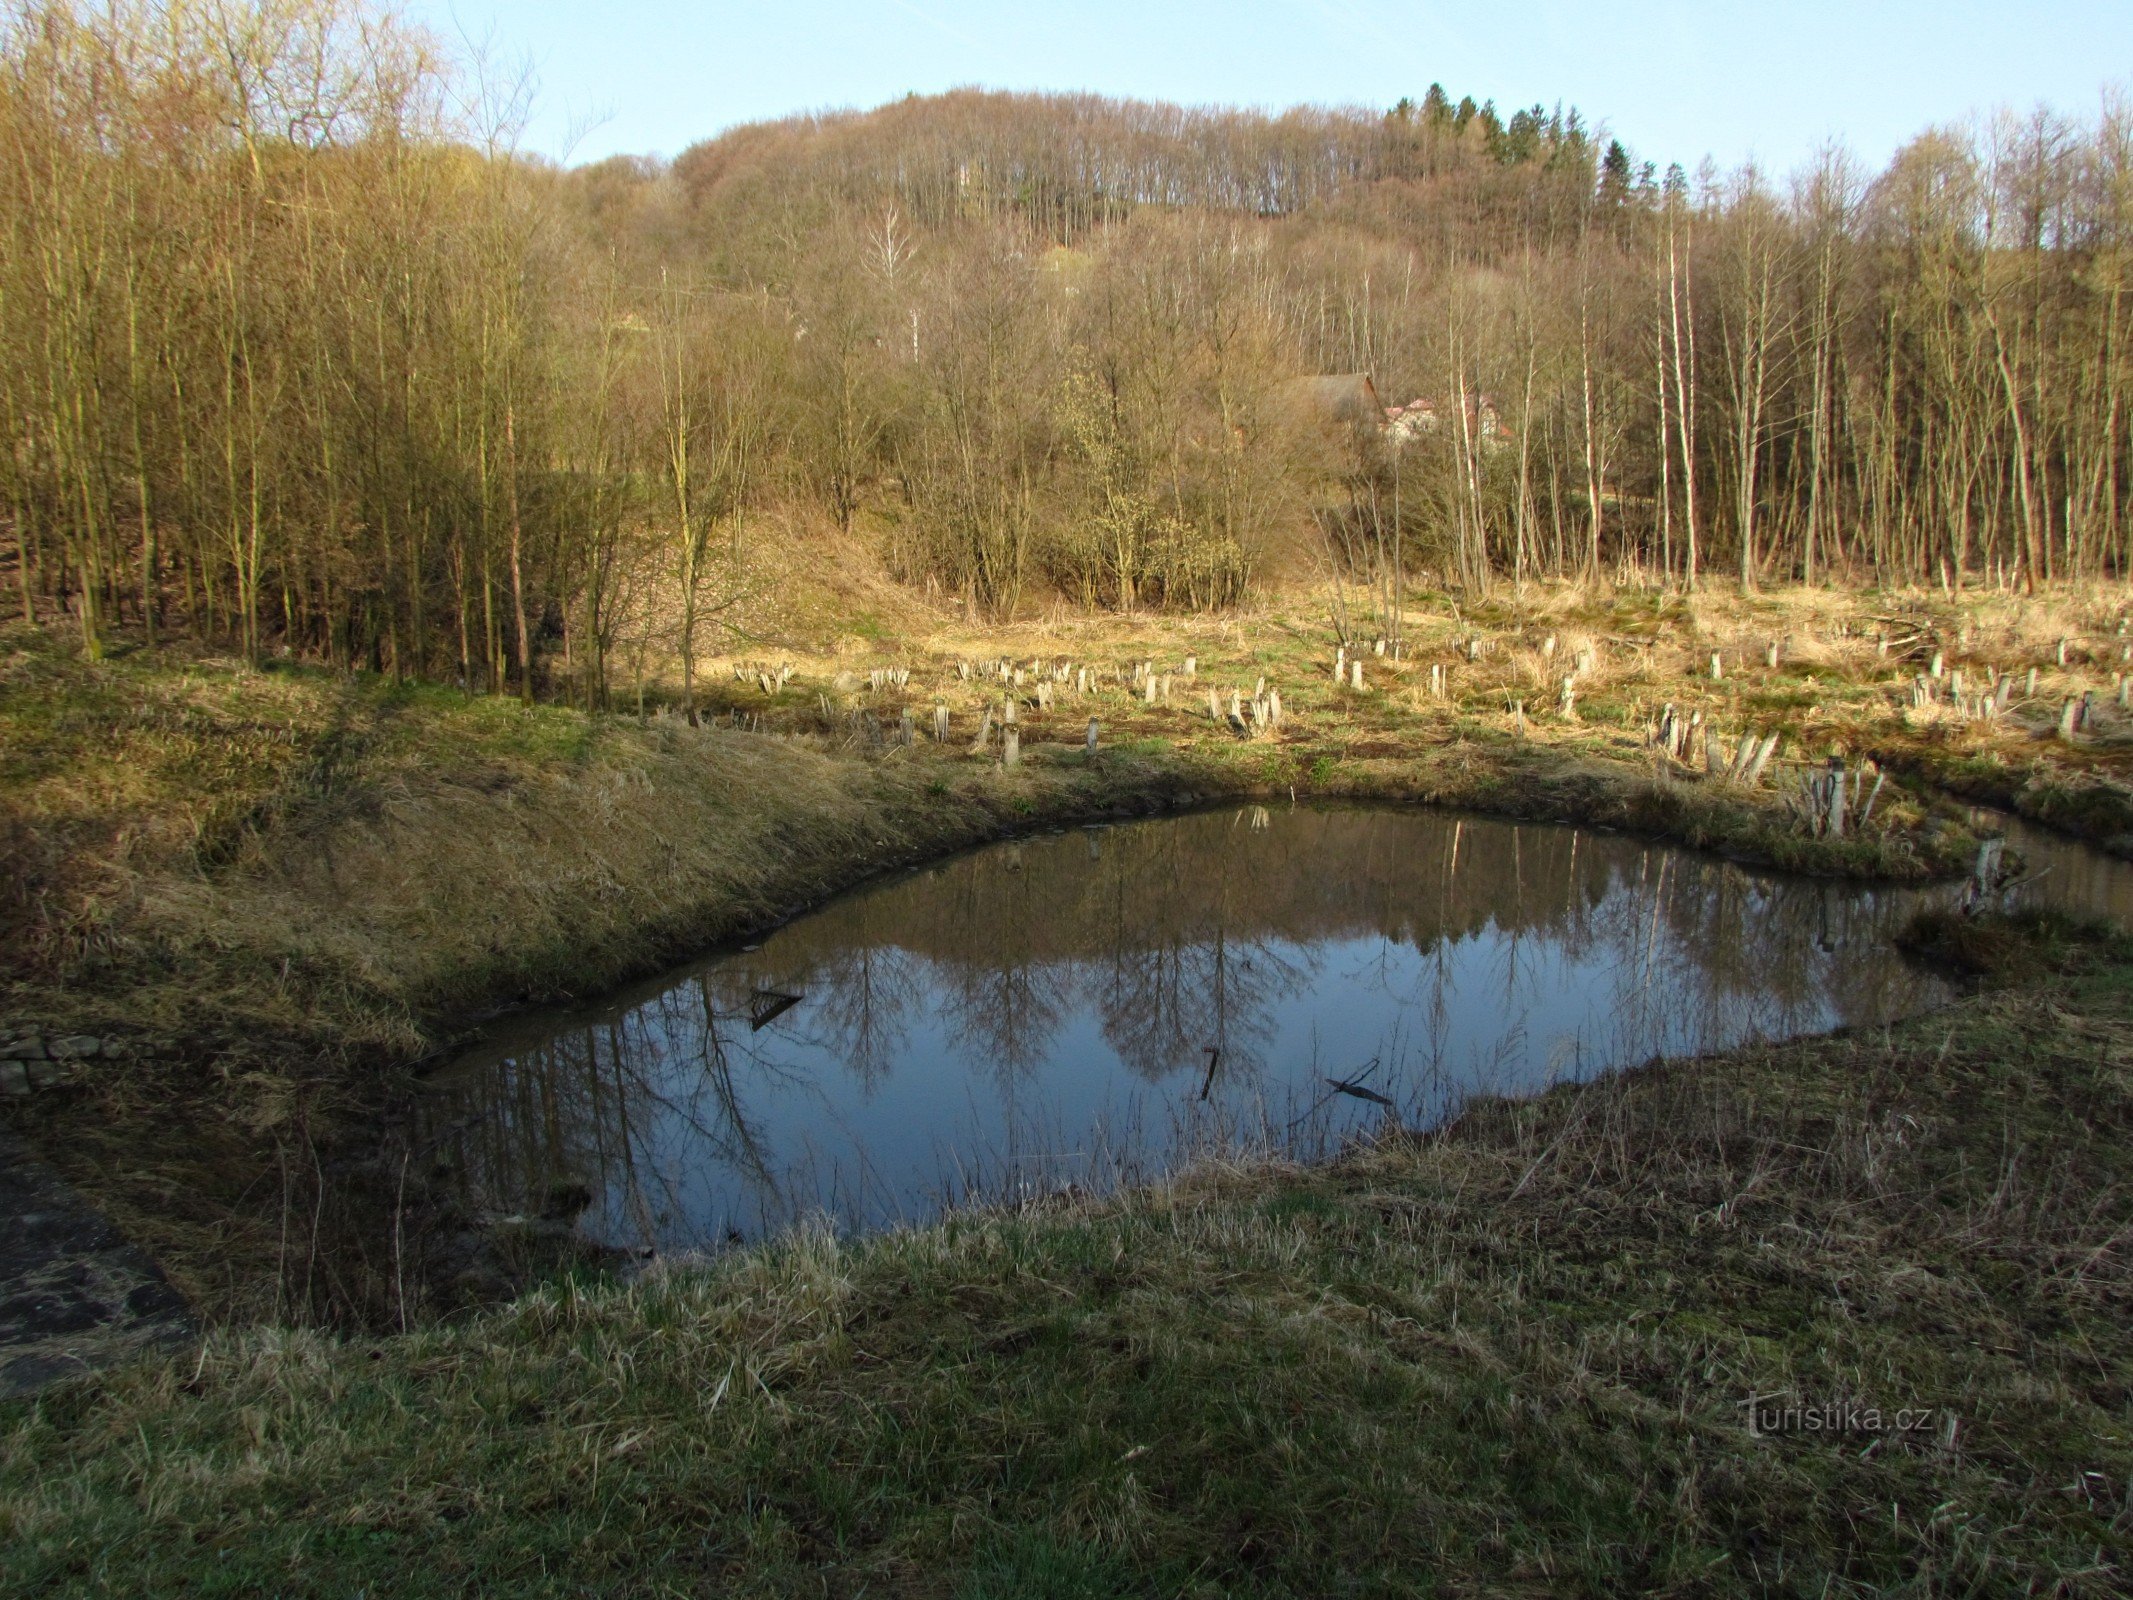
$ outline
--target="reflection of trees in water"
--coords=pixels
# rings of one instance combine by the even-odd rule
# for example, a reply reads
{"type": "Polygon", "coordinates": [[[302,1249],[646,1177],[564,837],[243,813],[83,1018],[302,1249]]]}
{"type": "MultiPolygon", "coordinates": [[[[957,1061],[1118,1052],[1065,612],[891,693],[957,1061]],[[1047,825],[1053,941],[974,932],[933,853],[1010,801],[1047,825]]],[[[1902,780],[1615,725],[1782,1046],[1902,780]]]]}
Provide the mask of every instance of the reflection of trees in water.
{"type": "Polygon", "coordinates": [[[752,1047],[745,1008],[703,974],[623,1012],[552,1034],[537,1043],[467,1066],[437,1087],[458,1107],[478,1104],[479,1114],[450,1120],[439,1143],[496,1200],[539,1202],[549,1181],[563,1177],[596,1182],[618,1231],[650,1241],[691,1206],[682,1186],[690,1175],[712,1166],[743,1185],[758,1215],[782,1217],[794,1212],[781,1169],[751,1117],[744,1091],[798,1080],[770,1054],[752,1047]]]}
{"type": "Polygon", "coordinates": [[[1179,827],[1116,831],[1093,873],[1105,945],[1076,964],[1077,986],[1100,1018],[1105,1040],[1128,1069],[1151,1082],[1184,1068],[1205,1066],[1207,1050],[1218,1051],[1225,1081],[1264,1067],[1263,1049],[1274,1033],[1274,1005],[1301,991],[1312,972],[1308,959],[1283,948],[1280,929],[1253,929],[1249,907],[1255,872],[1269,867],[1286,876],[1287,863],[1240,855],[1234,823],[1217,849],[1204,831],[1179,827]]]}
{"type": "MultiPolygon", "coordinates": [[[[855,1076],[870,1085],[885,1077],[907,1044],[911,1018],[927,998],[931,987],[926,964],[886,938],[866,937],[845,948],[825,953],[816,964],[794,971],[767,970],[753,977],[748,988],[804,994],[800,1025],[807,1037],[837,1054],[855,1076]]],[[[863,906],[856,909],[862,926],[879,912],[863,906]]]]}
{"type": "Polygon", "coordinates": [[[1004,960],[990,965],[961,965],[936,972],[938,1010],[963,1058],[989,1065],[1006,1082],[1023,1076],[1045,1058],[1070,996],[1060,973],[1047,967],[1004,960]]]}
{"type": "Polygon", "coordinates": [[[2123,927],[2133,926],[2133,864],[2057,834],[2047,828],[1989,808],[1973,808],[1972,821],[1983,832],[2005,831],[2008,847],[2020,857],[2022,877],[2007,898],[2010,905],[2052,907],[2075,915],[2103,917],[2123,927]]]}
{"type": "Polygon", "coordinates": [[[1308,955],[1268,938],[1237,940],[1219,926],[1201,938],[1179,938],[1125,960],[1087,964],[1080,982],[1101,1022],[1105,1039],[1125,1067],[1151,1083],[1183,1068],[1204,1068],[1209,1050],[1219,1051],[1219,1072],[1226,1083],[1261,1072],[1268,1064],[1264,1053],[1274,1034],[1276,1004],[1305,990],[1317,968],[1308,955]]]}
{"type": "Polygon", "coordinates": [[[1052,1056],[1067,1018],[1089,1014],[1116,1060],[1150,1083],[1184,1071],[1195,1085],[1210,1047],[1220,1048],[1224,1083],[1301,1065],[1266,1058],[1289,1007],[1320,984],[1324,945],[1340,940],[1342,985],[1381,993],[1407,1059],[1448,1084],[1547,1058],[1564,1070],[1886,1014],[1905,981],[1884,940],[1906,898],[1831,884],[1761,879],[1728,864],[1613,837],[1425,814],[1277,812],[1272,829],[1251,832],[1216,813],[986,850],[837,902],[646,1001],[499,1056],[476,1091],[486,1111],[459,1136],[468,1165],[491,1173],[602,1175],[609,1203],[648,1235],[689,1203],[678,1185],[711,1164],[756,1195],[765,1214],[783,1213],[781,1158],[750,1122],[749,1097],[768,1083],[825,1087],[781,1062],[826,1054],[869,1087],[887,1080],[921,1028],[964,1062],[992,1069],[1007,1093],[1052,1056]],[[748,1026],[749,995],[765,988],[804,996],[802,1004],[757,1034],[748,1026]]]}
{"type": "Polygon", "coordinates": [[[1636,992],[1657,1025],[1671,1018],[1675,1037],[1707,1037],[1754,1032],[1772,1036],[1803,1031],[1835,1016],[1880,1014],[1893,984],[1907,988],[1910,979],[1886,943],[1906,898],[1820,882],[1778,881],[1756,877],[1724,864],[1678,855],[1666,858],[1653,876],[1663,881],[1643,907],[1639,895],[1621,896],[1615,915],[1629,917],[1641,911],[1662,925],[1657,935],[1646,937],[1636,992]]]}

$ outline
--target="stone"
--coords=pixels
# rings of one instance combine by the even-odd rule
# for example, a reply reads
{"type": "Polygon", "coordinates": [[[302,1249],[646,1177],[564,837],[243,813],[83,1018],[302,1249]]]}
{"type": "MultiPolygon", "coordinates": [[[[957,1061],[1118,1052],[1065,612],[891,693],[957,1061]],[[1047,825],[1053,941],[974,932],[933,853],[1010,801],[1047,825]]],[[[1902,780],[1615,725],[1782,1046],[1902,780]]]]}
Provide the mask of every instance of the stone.
{"type": "Polygon", "coordinates": [[[106,1040],[103,1044],[101,1052],[102,1057],[106,1059],[121,1059],[129,1053],[128,1048],[123,1042],[115,1040],[106,1040]]]}
{"type": "Polygon", "coordinates": [[[59,1082],[64,1074],[58,1064],[47,1061],[26,1063],[25,1068],[30,1085],[35,1088],[48,1088],[59,1082]]]}
{"type": "Polygon", "coordinates": [[[0,1232],[0,1398],[29,1394],[54,1379],[156,1352],[170,1352],[191,1343],[197,1332],[187,1305],[144,1254],[128,1245],[118,1231],[17,1142],[0,1133],[0,1214],[10,1221],[0,1232]]]}
{"type": "Polygon", "coordinates": [[[49,1048],[49,1054],[53,1059],[62,1060],[93,1057],[99,1054],[104,1042],[92,1036],[81,1035],[64,1038],[54,1041],[49,1048]]]}
{"type": "Polygon", "coordinates": [[[31,1090],[25,1065],[21,1061],[5,1060],[0,1062],[0,1095],[13,1096],[27,1095],[31,1090]]]}
{"type": "Polygon", "coordinates": [[[17,1061],[42,1060],[47,1056],[43,1041],[35,1035],[29,1035],[0,1048],[0,1059],[17,1061]]]}

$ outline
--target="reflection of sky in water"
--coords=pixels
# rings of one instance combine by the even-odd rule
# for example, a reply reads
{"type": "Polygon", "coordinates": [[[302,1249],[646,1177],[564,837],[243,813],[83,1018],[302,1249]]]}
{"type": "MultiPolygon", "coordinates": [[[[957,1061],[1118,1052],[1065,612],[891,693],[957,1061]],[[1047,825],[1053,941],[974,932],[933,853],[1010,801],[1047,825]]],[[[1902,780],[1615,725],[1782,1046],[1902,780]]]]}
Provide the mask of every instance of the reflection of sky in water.
{"type": "Polygon", "coordinates": [[[1893,954],[1887,939],[1916,902],[1905,893],[1757,876],[1725,863],[1605,835],[1417,813],[1277,810],[1258,832],[1225,811],[999,845],[853,894],[770,935],[758,949],[721,955],[596,1007],[514,1018],[484,1049],[433,1081],[429,1123],[484,1203],[515,1210],[566,1177],[593,1187],[586,1231],[613,1242],[687,1249],[826,1210],[850,1226],[926,1218],[944,1202],[1144,1178],[1195,1152],[1276,1146],[1312,1155],[1383,1122],[1383,1108],[1328,1090],[1326,1079],[1358,1076],[1416,1126],[1440,1120],[1474,1092],[1524,1092],[1610,1067],[1896,1016],[1936,1003],[1943,988],[1893,954]],[[800,1002],[757,1029],[764,993],[799,994],[800,1002]]]}

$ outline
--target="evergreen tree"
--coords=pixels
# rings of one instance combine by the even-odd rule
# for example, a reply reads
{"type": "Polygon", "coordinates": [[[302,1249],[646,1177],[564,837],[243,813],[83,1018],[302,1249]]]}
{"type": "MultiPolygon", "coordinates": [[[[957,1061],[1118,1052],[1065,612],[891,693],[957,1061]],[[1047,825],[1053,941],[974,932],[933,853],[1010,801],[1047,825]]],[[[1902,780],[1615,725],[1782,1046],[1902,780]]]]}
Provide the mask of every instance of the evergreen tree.
{"type": "Polygon", "coordinates": [[[1608,210],[1619,210],[1629,198],[1633,179],[1633,168],[1630,154],[1619,140],[1610,139],[1601,164],[1598,198],[1601,206],[1608,210]]]}

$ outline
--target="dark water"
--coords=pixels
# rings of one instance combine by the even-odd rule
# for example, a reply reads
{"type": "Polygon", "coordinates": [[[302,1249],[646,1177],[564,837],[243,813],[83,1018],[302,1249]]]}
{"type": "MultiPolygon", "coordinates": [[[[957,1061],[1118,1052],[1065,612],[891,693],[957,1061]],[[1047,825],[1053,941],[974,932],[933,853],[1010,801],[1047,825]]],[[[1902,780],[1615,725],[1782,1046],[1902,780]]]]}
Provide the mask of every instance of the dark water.
{"type": "Polygon", "coordinates": [[[1972,812],[1973,825],[1982,832],[2003,832],[2009,849],[2020,856],[2020,880],[2008,894],[2012,902],[2048,907],[2079,916],[2102,919],[2133,928],[2133,865],[2072,839],[2004,812],[1981,809],[1972,812]]]}
{"type": "Polygon", "coordinates": [[[1917,903],[1915,893],[1767,876],[1707,857],[1571,828],[1515,825],[1432,813],[1248,808],[1054,835],[991,847],[851,894],[740,951],[718,955],[593,1007],[523,1015],[431,1083],[423,1121],[480,1206],[513,1213],[573,1184],[592,1194],[579,1226],[601,1242],[671,1252],[752,1237],[821,1212],[848,1228],[927,1219],[948,1204],[1144,1179],[1197,1155],[1271,1149],[1318,1155],[1396,1115],[1412,1126],[1438,1122],[1476,1092],[1524,1093],[1623,1064],[1899,1017],[1940,1003],[1947,989],[1894,952],[1889,937],[1917,903]],[[1331,1090],[1329,1078],[1355,1083],[1394,1105],[1331,1090]]]}

